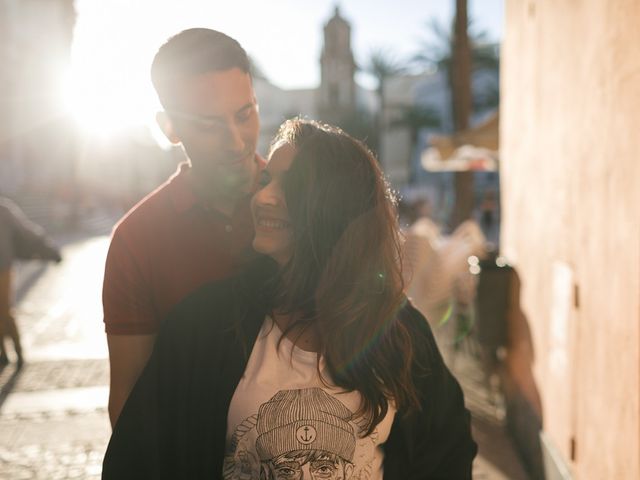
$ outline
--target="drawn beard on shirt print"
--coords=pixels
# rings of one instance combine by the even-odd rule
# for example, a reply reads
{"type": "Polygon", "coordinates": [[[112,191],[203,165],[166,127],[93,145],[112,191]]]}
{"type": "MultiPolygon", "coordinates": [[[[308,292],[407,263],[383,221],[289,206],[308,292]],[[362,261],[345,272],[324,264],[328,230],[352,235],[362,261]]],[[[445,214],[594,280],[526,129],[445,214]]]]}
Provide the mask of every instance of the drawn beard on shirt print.
{"type": "Polygon", "coordinates": [[[281,390],[259,407],[258,413],[248,417],[236,427],[224,458],[223,475],[224,480],[246,480],[259,478],[265,480],[353,480],[370,478],[373,458],[378,436],[377,429],[369,437],[359,438],[356,432],[364,431],[364,419],[353,421],[354,414],[341,402],[320,388],[281,390]]]}

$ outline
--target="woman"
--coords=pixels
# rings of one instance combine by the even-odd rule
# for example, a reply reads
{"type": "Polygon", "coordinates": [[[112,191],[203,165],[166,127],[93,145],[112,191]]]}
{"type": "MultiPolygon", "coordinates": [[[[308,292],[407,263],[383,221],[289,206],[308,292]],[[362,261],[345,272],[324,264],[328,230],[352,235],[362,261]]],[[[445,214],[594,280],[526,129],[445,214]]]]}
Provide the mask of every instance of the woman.
{"type": "Polygon", "coordinates": [[[114,430],[104,463],[103,478],[261,478],[265,479],[436,478],[458,479],[471,478],[471,464],[476,452],[460,388],[443,363],[426,320],[405,299],[399,260],[399,245],[393,198],[373,155],[362,144],[336,128],[298,119],[285,122],[273,143],[267,169],[261,174],[260,189],[251,201],[255,228],[254,250],[264,254],[235,279],[206,286],[179,305],[165,321],[149,363],[133,391],[114,430]]]}

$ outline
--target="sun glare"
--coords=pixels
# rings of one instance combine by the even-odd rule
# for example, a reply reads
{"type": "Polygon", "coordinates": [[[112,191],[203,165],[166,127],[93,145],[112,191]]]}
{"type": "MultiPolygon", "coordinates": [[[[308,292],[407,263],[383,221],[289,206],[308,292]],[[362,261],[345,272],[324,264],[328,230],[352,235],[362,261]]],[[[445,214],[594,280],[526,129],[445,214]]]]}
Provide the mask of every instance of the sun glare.
{"type": "Polygon", "coordinates": [[[66,76],[64,96],[65,105],[68,112],[72,114],[78,126],[88,134],[103,136],[109,136],[116,132],[133,126],[149,124],[153,121],[154,112],[157,108],[155,100],[149,92],[144,92],[146,85],[138,79],[127,77],[126,73],[119,73],[107,68],[103,71],[98,71],[90,64],[75,63],[66,76]]]}

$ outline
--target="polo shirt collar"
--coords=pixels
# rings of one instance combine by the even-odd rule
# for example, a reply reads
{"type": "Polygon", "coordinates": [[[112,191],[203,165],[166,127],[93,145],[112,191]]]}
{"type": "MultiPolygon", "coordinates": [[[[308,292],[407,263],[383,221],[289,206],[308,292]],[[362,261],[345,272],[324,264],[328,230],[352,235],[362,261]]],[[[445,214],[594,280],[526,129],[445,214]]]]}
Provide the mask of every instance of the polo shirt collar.
{"type": "Polygon", "coordinates": [[[194,207],[199,202],[187,179],[187,174],[191,167],[188,162],[182,162],[179,166],[177,171],[172,176],[169,180],[169,189],[171,198],[175,209],[177,213],[183,213],[194,207]]]}

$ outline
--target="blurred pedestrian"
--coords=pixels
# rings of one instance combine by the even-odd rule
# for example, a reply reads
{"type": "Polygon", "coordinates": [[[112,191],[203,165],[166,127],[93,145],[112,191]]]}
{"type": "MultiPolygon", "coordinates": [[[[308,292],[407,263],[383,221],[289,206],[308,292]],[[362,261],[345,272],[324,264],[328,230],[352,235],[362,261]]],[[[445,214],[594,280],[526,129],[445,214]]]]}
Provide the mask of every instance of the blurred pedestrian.
{"type": "Polygon", "coordinates": [[[483,193],[481,202],[477,209],[476,218],[487,240],[492,243],[492,248],[497,248],[499,241],[500,219],[500,212],[498,195],[496,189],[492,188],[488,188],[483,193]]]}
{"type": "Polygon", "coordinates": [[[12,283],[12,265],[15,260],[24,260],[39,259],[60,262],[61,258],[59,251],[49,240],[41,227],[31,222],[16,204],[7,198],[0,197],[0,366],[8,365],[9,359],[5,343],[5,337],[12,341],[17,360],[18,367],[22,365],[24,360],[18,327],[11,311],[12,283]]]}
{"type": "Polygon", "coordinates": [[[103,465],[103,479],[176,478],[275,479],[279,478],[470,479],[476,449],[460,386],[445,366],[426,320],[405,298],[399,260],[400,244],[393,197],[374,156],[366,147],[337,128],[306,120],[289,120],[280,128],[251,204],[255,229],[253,248],[262,255],[236,277],[206,285],[177,306],[163,323],[151,359],[133,390],[114,429],[103,465]]]}
{"type": "Polygon", "coordinates": [[[484,257],[486,249],[486,240],[477,223],[472,220],[465,221],[450,235],[443,235],[440,228],[425,214],[415,216],[415,222],[404,231],[403,272],[407,294],[419,311],[429,320],[447,360],[450,353],[450,348],[458,339],[461,326],[457,325],[458,313],[462,310],[466,311],[474,296],[475,289],[474,276],[470,274],[468,260],[470,256],[484,257]]]}
{"type": "Polygon", "coordinates": [[[156,53],[151,69],[151,79],[164,110],[157,117],[159,125],[172,143],[181,145],[188,159],[171,178],[130,210],[114,229],[106,263],[103,291],[104,320],[109,349],[110,373],[109,416],[113,426],[131,389],[151,354],[161,320],[177,303],[202,284],[229,276],[244,259],[250,247],[253,231],[249,210],[249,201],[257,173],[265,163],[256,153],[259,127],[258,111],[247,54],[237,41],[218,31],[196,28],[183,31],[170,38],[156,53]]]}

